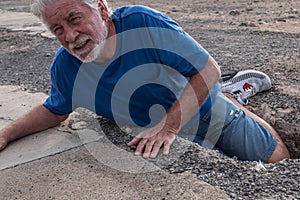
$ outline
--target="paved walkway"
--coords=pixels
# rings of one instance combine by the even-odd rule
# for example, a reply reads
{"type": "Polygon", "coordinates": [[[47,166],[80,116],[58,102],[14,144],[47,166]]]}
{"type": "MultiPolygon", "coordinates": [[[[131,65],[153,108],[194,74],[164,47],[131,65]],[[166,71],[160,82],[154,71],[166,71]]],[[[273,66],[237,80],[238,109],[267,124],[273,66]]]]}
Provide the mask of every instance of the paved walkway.
{"type": "MultiPolygon", "coordinates": [[[[11,143],[6,149],[0,152],[0,199],[126,199],[228,199],[227,195],[219,189],[200,181],[188,173],[177,175],[169,174],[153,164],[141,158],[125,152],[112,145],[100,132],[90,129],[82,121],[76,121],[76,112],[71,117],[76,127],[68,127],[68,120],[62,125],[37,134],[32,135],[11,143]]],[[[46,95],[41,93],[28,93],[16,86],[0,86],[0,129],[6,125],[24,114],[34,106],[45,101],[46,95]]],[[[29,13],[0,11],[0,27],[4,27],[14,30],[24,30],[29,31],[33,34],[40,33],[47,37],[51,35],[40,22],[29,13]]]]}

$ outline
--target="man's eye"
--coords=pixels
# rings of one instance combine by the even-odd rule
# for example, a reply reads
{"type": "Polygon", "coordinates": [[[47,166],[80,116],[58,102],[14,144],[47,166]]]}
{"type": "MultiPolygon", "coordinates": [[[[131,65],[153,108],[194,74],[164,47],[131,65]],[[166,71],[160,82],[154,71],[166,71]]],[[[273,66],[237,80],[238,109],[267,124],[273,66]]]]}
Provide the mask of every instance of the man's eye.
{"type": "Polygon", "coordinates": [[[79,23],[81,18],[79,17],[75,17],[71,19],[71,22],[74,23],[79,23]]]}
{"type": "Polygon", "coordinates": [[[62,28],[60,27],[55,28],[53,29],[53,33],[56,35],[60,35],[62,32],[62,28]]]}

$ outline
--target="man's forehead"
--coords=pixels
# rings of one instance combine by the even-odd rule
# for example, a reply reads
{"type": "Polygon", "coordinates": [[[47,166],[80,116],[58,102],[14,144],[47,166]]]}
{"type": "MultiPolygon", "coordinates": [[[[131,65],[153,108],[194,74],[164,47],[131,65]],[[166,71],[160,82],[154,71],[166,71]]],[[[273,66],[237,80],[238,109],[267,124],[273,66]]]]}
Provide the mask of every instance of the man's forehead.
{"type": "Polygon", "coordinates": [[[46,15],[52,15],[53,13],[57,13],[58,11],[67,12],[73,8],[79,8],[83,7],[83,3],[82,3],[78,0],[60,0],[58,1],[52,1],[52,3],[49,3],[45,5],[45,9],[44,11],[46,15]]]}
{"type": "Polygon", "coordinates": [[[84,9],[85,6],[80,1],[76,0],[63,0],[61,1],[56,1],[56,2],[52,4],[46,5],[44,13],[46,19],[49,19],[56,16],[65,18],[73,16],[77,14],[85,12],[81,9],[84,9]]]}

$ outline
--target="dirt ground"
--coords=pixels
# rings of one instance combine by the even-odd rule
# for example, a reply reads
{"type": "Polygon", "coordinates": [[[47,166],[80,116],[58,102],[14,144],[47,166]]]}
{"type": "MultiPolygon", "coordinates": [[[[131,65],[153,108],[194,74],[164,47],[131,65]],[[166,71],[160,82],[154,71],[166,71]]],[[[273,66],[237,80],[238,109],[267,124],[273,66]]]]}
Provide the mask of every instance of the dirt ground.
{"type": "MultiPolygon", "coordinates": [[[[250,1],[244,0],[188,0],[184,1],[174,0],[155,1],[151,0],[142,0],[138,1],[128,0],[117,1],[111,0],[108,4],[114,9],[123,5],[141,4],[152,7],[166,13],[174,19],[212,55],[222,67],[222,72],[227,73],[247,69],[254,69],[262,71],[269,75],[273,83],[273,87],[270,91],[259,94],[251,99],[248,108],[253,111],[275,127],[290,150],[292,158],[300,158],[300,108],[299,104],[300,94],[300,19],[300,0],[288,1],[254,0],[250,1]]],[[[1,77],[0,84],[7,84],[20,85],[31,91],[40,91],[48,93],[50,84],[48,70],[53,56],[59,45],[55,40],[44,38],[38,35],[33,36],[25,32],[11,31],[1,27],[0,46],[0,65],[1,77]]],[[[14,11],[29,12],[29,0],[11,0],[9,1],[0,1],[0,9],[14,11]]]]}

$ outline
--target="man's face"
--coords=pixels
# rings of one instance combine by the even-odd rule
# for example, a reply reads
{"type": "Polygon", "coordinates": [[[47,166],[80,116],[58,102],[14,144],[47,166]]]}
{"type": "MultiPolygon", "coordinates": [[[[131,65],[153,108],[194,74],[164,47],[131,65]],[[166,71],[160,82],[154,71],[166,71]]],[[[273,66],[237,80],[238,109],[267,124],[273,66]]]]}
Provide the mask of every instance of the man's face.
{"type": "Polygon", "coordinates": [[[102,18],[99,11],[90,8],[77,0],[62,0],[58,1],[53,1],[53,3],[46,6],[44,13],[44,17],[51,31],[57,38],[62,45],[72,54],[77,57],[84,62],[90,62],[94,60],[99,57],[103,50],[108,33],[105,21],[102,18]]]}

